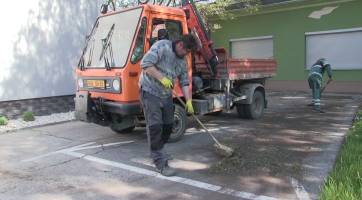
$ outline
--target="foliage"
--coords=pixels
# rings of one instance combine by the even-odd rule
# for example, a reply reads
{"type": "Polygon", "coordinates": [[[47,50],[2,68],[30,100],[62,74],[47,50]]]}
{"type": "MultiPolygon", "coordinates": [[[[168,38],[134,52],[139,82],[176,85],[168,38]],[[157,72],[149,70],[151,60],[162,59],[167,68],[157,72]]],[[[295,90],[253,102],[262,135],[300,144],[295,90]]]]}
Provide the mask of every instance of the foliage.
{"type": "Polygon", "coordinates": [[[34,121],[35,120],[34,113],[31,111],[27,111],[22,117],[24,121],[34,121]]]}
{"type": "Polygon", "coordinates": [[[204,23],[207,30],[209,31],[213,31],[213,30],[222,28],[221,25],[216,23],[212,24],[210,19],[214,16],[219,16],[217,17],[223,20],[231,20],[236,19],[233,13],[227,12],[226,8],[232,4],[236,4],[243,5],[243,7],[240,6],[240,9],[245,12],[251,13],[257,11],[258,11],[258,7],[262,1],[258,0],[236,0],[238,1],[230,0],[215,0],[215,1],[207,3],[199,4],[197,4],[197,8],[204,23]]]}
{"type": "MultiPolygon", "coordinates": [[[[210,17],[216,16],[223,20],[229,20],[236,19],[233,13],[227,12],[226,8],[231,5],[240,5],[240,10],[250,13],[257,11],[260,4],[261,4],[261,0],[199,0],[195,2],[196,6],[204,23],[207,30],[210,31],[221,28],[220,24],[211,23],[210,17]]],[[[138,5],[138,0],[108,0],[110,3],[110,8],[113,10],[117,10],[134,6],[138,5]]],[[[172,7],[178,7],[182,6],[182,0],[149,0],[148,4],[155,5],[160,5],[172,7]]]]}
{"type": "Polygon", "coordinates": [[[349,199],[353,200],[362,199],[362,143],[362,105],[357,114],[353,124],[347,135],[342,148],[338,155],[338,160],[331,173],[329,177],[325,182],[319,199],[325,200],[334,199],[349,199]]]}
{"type": "Polygon", "coordinates": [[[7,117],[2,116],[4,117],[0,117],[0,125],[7,125],[8,123],[7,119],[5,118],[7,117]]]}

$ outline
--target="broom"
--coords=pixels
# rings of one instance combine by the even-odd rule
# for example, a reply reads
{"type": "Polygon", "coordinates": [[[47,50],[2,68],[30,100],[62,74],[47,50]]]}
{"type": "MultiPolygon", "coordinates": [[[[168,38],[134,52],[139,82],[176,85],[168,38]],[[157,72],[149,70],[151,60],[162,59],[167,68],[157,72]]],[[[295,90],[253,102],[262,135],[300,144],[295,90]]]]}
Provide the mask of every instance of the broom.
{"type": "MultiPolygon", "coordinates": [[[[196,120],[204,129],[215,142],[214,147],[215,147],[215,151],[219,154],[223,156],[227,156],[227,157],[232,155],[233,153],[233,149],[224,145],[221,145],[212,135],[207,129],[201,122],[194,114],[192,114],[193,116],[196,120]]],[[[184,102],[181,99],[176,93],[173,89],[172,91],[173,93],[185,108],[186,108],[186,106],[184,102]]]]}
{"type": "Polygon", "coordinates": [[[332,80],[328,80],[327,84],[324,86],[320,92],[321,94],[323,92],[326,87],[330,82],[332,80]]]}

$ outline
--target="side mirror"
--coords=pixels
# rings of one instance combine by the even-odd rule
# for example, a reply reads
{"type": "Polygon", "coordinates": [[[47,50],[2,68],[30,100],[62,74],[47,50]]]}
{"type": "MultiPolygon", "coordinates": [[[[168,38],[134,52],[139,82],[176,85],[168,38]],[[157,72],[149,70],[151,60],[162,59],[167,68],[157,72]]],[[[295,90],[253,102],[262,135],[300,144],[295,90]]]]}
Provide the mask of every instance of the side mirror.
{"type": "Polygon", "coordinates": [[[169,37],[167,29],[159,29],[158,32],[158,40],[162,40],[165,39],[169,40],[169,37]]]}
{"type": "Polygon", "coordinates": [[[103,4],[101,7],[100,12],[103,14],[107,13],[108,9],[108,5],[107,4],[103,4]]]}

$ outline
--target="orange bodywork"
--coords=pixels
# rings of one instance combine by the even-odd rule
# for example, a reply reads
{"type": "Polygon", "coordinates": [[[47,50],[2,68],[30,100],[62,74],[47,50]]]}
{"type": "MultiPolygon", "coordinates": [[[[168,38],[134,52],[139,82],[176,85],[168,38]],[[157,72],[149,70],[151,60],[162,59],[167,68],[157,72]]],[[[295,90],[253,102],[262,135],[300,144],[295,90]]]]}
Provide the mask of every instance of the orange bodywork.
{"type": "MultiPolygon", "coordinates": [[[[126,104],[140,102],[139,97],[139,88],[138,83],[141,71],[142,71],[140,66],[141,60],[133,64],[130,60],[131,53],[129,53],[125,66],[122,68],[112,67],[110,71],[106,71],[105,68],[98,68],[94,69],[90,68],[86,68],[82,71],[78,68],[76,68],[76,79],[78,82],[78,78],[85,77],[121,77],[121,86],[122,92],[119,94],[102,92],[90,91],[92,98],[96,98],[100,96],[107,100],[113,101],[126,104]]],[[[109,12],[105,14],[98,17],[97,20],[102,17],[106,17],[108,15],[112,15],[132,9],[143,7],[143,10],[140,17],[140,21],[144,17],[147,17],[146,39],[151,35],[152,27],[152,19],[159,18],[179,21],[182,22],[182,29],[184,34],[188,34],[188,29],[186,21],[185,13],[183,10],[175,8],[161,6],[157,6],[144,4],[131,8],[113,12],[109,12]]],[[[191,57],[189,54],[187,57],[188,62],[189,76],[189,80],[192,81],[192,72],[191,57]]],[[[175,87],[176,92],[179,96],[183,96],[182,92],[177,83],[176,82],[175,87]]],[[[150,47],[149,42],[144,41],[144,52],[145,54],[150,47]]],[[[136,42],[133,41],[130,52],[132,52],[134,48],[136,42]]],[[[85,90],[80,90],[77,83],[77,90],[80,92],[88,92],[85,90]]],[[[192,84],[190,83],[189,87],[191,95],[192,84]]],[[[141,23],[138,23],[138,27],[136,33],[140,27],[141,23]]],[[[134,41],[134,35],[132,38],[134,41]]],[[[114,55],[115,58],[118,55],[114,55]]]]}

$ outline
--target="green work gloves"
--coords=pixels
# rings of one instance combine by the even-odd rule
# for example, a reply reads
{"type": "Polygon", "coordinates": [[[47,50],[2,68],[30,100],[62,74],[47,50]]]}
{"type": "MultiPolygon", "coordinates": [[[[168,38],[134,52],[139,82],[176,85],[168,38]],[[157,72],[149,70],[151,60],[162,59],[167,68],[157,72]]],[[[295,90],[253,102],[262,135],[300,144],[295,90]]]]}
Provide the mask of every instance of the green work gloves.
{"type": "Polygon", "coordinates": [[[161,82],[164,86],[164,87],[168,89],[172,89],[173,87],[172,81],[165,77],[164,77],[160,80],[161,82]]]}
{"type": "Polygon", "coordinates": [[[186,109],[184,110],[186,110],[188,114],[193,114],[194,112],[194,110],[192,104],[192,100],[190,99],[186,101],[186,109]]]}

